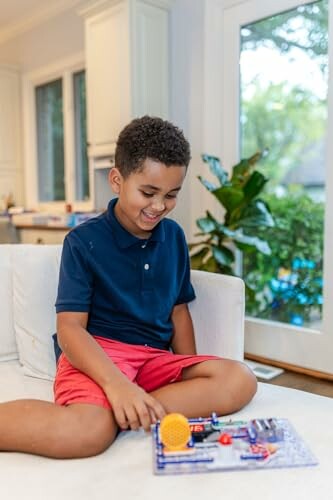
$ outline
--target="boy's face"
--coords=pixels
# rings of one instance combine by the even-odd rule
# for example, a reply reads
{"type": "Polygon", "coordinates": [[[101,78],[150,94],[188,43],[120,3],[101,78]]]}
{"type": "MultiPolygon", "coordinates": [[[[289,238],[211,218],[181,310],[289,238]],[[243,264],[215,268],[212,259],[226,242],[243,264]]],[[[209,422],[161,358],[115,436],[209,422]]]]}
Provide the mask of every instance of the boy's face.
{"type": "Polygon", "coordinates": [[[151,232],[161,219],[165,217],[175,206],[177,201],[177,196],[181,188],[186,172],[186,166],[166,166],[165,164],[148,159],[146,159],[141,170],[134,172],[124,179],[117,168],[112,168],[109,175],[109,181],[112,188],[119,198],[115,208],[115,214],[122,226],[134,235],[140,238],[148,238],[151,232]]]}

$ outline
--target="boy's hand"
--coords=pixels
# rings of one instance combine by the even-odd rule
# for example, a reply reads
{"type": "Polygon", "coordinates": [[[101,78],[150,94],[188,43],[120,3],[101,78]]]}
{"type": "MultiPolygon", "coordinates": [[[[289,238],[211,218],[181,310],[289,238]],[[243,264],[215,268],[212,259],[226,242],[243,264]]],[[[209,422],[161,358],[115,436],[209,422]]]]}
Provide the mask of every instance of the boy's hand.
{"type": "Polygon", "coordinates": [[[148,432],[150,429],[150,425],[163,418],[166,413],[161,404],[154,398],[147,393],[140,387],[128,380],[121,380],[109,387],[104,387],[104,391],[111,405],[116,421],[121,429],[125,430],[129,428],[133,430],[138,430],[141,426],[148,432]]]}

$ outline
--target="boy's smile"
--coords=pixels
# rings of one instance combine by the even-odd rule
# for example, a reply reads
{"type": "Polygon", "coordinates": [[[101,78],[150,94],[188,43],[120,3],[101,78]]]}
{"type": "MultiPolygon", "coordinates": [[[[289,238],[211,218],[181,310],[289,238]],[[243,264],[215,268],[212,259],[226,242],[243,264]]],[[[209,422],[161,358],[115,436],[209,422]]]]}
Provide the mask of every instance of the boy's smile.
{"type": "Polygon", "coordinates": [[[110,172],[109,179],[112,189],[119,197],[118,201],[115,206],[115,215],[123,227],[132,234],[140,238],[148,238],[156,225],[163,218],[175,207],[177,199],[177,195],[181,188],[186,172],[186,166],[167,166],[160,162],[147,158],[143,164],[143,168],[132,173],[124,179],[119,171],[115,166],[110,172]]]}

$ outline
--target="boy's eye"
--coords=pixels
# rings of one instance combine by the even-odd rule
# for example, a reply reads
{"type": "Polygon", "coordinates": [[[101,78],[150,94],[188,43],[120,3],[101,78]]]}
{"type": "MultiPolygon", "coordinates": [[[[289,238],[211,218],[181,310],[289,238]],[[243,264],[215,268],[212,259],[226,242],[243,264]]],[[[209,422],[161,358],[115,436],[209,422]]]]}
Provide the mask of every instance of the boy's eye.
{"type": "MultiPolygon", "coordinates": [[[[154,196],[154,193],[144,192],[146,191],[141,191],[141,192],[145,197],[150,198],[154,196]]],[[[177,196],[177,194],[167,194],[166,197],[168,199],[175,199],[177,196]]]]}

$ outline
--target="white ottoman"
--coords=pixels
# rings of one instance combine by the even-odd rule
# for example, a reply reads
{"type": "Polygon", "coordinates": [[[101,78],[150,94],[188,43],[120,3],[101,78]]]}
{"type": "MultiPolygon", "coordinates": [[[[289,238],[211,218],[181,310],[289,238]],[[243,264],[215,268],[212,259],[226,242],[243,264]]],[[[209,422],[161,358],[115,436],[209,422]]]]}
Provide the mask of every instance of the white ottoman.
{"type": "MultiPolygon", "coordinates": [[[[1,500],[99,500],[103,499],[122,500],[191,500],[195,499],[252,500],[264,499],[271,500],[311,500],[315,499],[326,500],[333,499],[332,467],[333,437],[332,423],[333,411],[333,399],[322,397],[299,391],[261,383],[257,395],[249,405],[233,416],[246,419],[258,417],[283,417],[288,418],[319,460],[319,465],[315,467],[245,471],[217,472],[176,476],[154,476],[152,472],[152,448],[151,437],[142,431],[122,433],[115,443],[104,453],[96,457],[77,460],[56,460],[16,453],[0,453],[0,482],[1,500]]],[[[1,384],[0,401],[17,397],[38,397],[52,399],[52,383],[23,376],[19,367],[10,362],[1,368],[0,379],[11,381],[9,385],[1,384]]]]}

